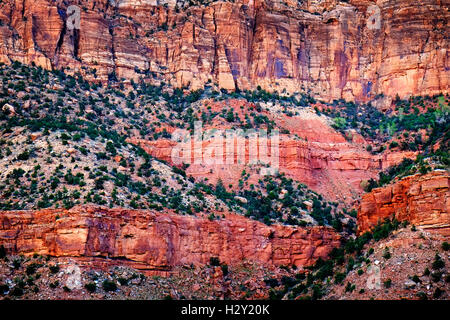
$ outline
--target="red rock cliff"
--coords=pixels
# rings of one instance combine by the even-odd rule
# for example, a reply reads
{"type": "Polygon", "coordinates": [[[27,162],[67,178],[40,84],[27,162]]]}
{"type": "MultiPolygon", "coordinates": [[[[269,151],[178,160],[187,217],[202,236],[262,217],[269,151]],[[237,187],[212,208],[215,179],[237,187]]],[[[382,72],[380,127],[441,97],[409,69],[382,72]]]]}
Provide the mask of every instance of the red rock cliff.
{"type": "Polygon", "coordinates": [[[199,264],[207,264],[211,256],[217,256],[222,261],[229,264],[246,259],[268,264],[302,266],[311,264],[319,257],[326,257],[332,248],[339,245],[340,237],[333,229],[324,227],[296,228],[279,225],[267,226],[259,222],[236,215],[228,214],[225,219],[210,221],[204,218],[138,210],[112,209],[88,206],[74,208],[70,210],[57,209],[34,211],[0,211],[0,245],[4,245],[9,251],[27,254],[35,253],[63,257],[85,258],[105,257],[109,259],[122,259],[121,262],[142,270],[169,270],[174,265],[199,264]]]}
{"type": "Polygon", "coordinates": [[[340,2],[335,0],[317,1],[239,0],[233,2],[213,2],[207,5],[189,7],[184,1],[130,0],[93,0],[77,2],[81,9],[80,30],[66,28],[68,2],[60,0],[5,0],[0,5],[0,61],[7,62],[14,60],[40,65],[46,68],[70,67],[72,71],[80,71],[92,80],[147,78],[150,82],[162,79],[176,86],[189,86],[195,90],[210,81],[225,89],[254,89],[258,85],[269,90],[305,91],[328,101],[337,98],[366,100],[380,93],[393,96],[421,95],[448,92],[449,86],[449,43],[448,4],[440,0],[409,1],[405,0],[378,1],[379,14],[371,8],[375,3],[371,1],[355,0],[340,2]]]}
{"type": "MultiPolygon", "coordinates": [[[[398,163],[404,158],[415,158],[417,152],[394,151],[374,155],[366,151],[367,143],[362,136],[353,131],[352,139],[346,139],[342,134],[331,127],[324,117],[320,117],[311,111],[302,110],[300,115],[289,117],[282,114],[263,112],[281,128],[288,129],[290,135],[280,134],[279,153],[279,169],[289,177],[306,184],[311,189],[322,194],[330,200],[344,202],[350,205],[363,191],[361,185],[362,181],[378,177],[378,172],[398,163]]],[[[216,183],[219,177],[227,187],[230,183],[236,188],[243,169],[250,170],[242,164],[224,165],[195,164],[200,153],[191,152],[192,159],[186,171],[188,175],[200,178],[207,177],[209,182],[216,183]]],[[[138,138],[129,138],[128,142],[141,146],[146,152],[159,159],[172,163],[172,152],[177,143],[169,139],[162,139],[155,141],[149,141],[138,138]]],[[[235,110],[240,110],[242,106],[248,107],[249,103],[242,100],[228,99],[225,103],[235,110]]],[[[204,129],[217,128],[223,130],[231,128],[229,124],[215,123],[210,126],[206,125],[204,129]]],[[[213,111],[220,112],[223,107],[220,103],[211,103],[213,111]]],[[[251,150],[247,142],[245,152],[246,164],[250,156],[251,150]]],[[[204,142],[204,147],[215,145],[213,141],[208,140],[204,142]]],[[[259,175],[256,180],[248,183],[258,183],[259,175]]]]}
{"type": "Polygon", "coordinates": [[[386,218],[395,218],[400,221],[407,221],[426,230],[435,231],[450,237],[450,203],[449,180],[448,172],[442,171],[435,171],[425,175],[416,175],[406,177],[391,185],[375,189],[363,196],[358,213],[358,233],[361,234],[375,226],[379,221],[383,221],[386,218]]]}

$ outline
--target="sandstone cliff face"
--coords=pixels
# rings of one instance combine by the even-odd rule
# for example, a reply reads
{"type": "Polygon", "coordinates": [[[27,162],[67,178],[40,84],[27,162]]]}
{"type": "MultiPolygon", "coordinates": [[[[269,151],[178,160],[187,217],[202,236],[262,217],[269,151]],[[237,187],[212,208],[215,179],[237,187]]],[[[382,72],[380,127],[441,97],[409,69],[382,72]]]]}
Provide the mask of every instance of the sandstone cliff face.
{"type": "MultiPolygon", "coordinates": [[[[364,150],[349,143],[321,143],[295,140],[288,137],[282,137],[279,146],[279,171],[296,180],[306,184],[311,189],[322,194],[331,200],[351,204],[363,191],[360,182],[378,177],[378,172],[400,162],[405,157],[414,159],[415,152],[403,152],[389,153],[382,155],[372,155],[364,150]]],[[[195,164],[193,160],[191,165],[186,170],[187,174],[201,179],[207,177],[209,182],[214,184],[220,179],[227,187],[230,183],[236,188],[242,172],[246,168],[246,164],[219,165],[195,164]]],[[[148,141],[140,139],[127,139],[131,143],[141,146],[146,152],[159,159],[167,161],[172,164],[171,154],[176,144],[173,140],[164,139],[153,141],[148,141]]],[[[214,146],[213,142],[204,142],[204,148],[214,146]]],[[[247,147],[246,159],[250,158],[249,151],[247,147]]],[[[254,181],[250,178],[249,183],[256,183],[258,179],[254,181]]]]}
{"type": "Polygon", "coordinates": [[[159,78],[178,87],[187,86],[195,90],[210,81],[226,89],[254,89],[258,85],[269,90],[307,92],[326,100],[337,98],[367,100],[380,93],[390,95],[433,94],[449,91],[448,36],[449,31],[447,3],[438,0],[427,0],[419,2],[402,0],[377,2],[380,12],[380,28],[374,27],[378,20],[371,1],[355,0],[340,2],[334,0],[318,1],[239,0],[232,2],[212,2],[207,5],[189,7],[181,1],[172,1],[91,0],[81,3],[81,18],[80,29],[69,30],[66,25],[68,4],[61,0],[7,0],[0,3],[0,61],[7,62],[13,60],[40,65],[46,68],[71,67],[71,72],[80,71],[90,80],[105,81],[112,79],[138,79],[142,77],[157,84],[159,78]]]}
{"type": "Polygon", "coordinates": [[[227,214],[225,219],[211,221],[207,219],[173,214],[134,210],[116,209],[109,209],[97,207],[76,207],[70,210],[57,209],[34,211],[8,211],[0,212],[0,245],[4,245],[7,250],[16,253],[31,254],[35,253],[54,256],[96,260],[103,257],[112,263],[117,259],[123,264],[142,270],[169,270],[175,265],[200,264],[209,263],[210,257],[218,257],[222,262],[230,264],[246,260],[277,265],[290,265],[303,266],[312,264],[318,257],[326,257],[333,247],[340,246],[340,236],[331,229],[326,227],[296,228],[279,225],[267,226],[261,223],[237,215],[227,214]]]}
{"type": "Polygon", "coordinates": [[[358,213],[358,233],[361,234],[373,228],[379,221],[383,221],[386,218],[395,218],[400,221],[407,221],[426,230],[438,232],[446,236],[450,236],[450,203],[449,180],[448,172],[442,171],[435,171],[425,175],[416,175],[407,177],[391,185],[375,189],[371,192],[363,196],[358,213]]]}
{"type": "MultiPolygon", "coordinates": [[[[305,184],[311,189],[324,195],[327,199],[351,204],[363,191],[361,185],[362,181],[378,177],[378,172],[398,163],[405,158],[414,158],[418,153],[401,151],[374,155],[366,151],[367,143],[363,137],[354,132],[351,140],[347,140],[342,134],[331,127],[325,117],[319,116],[312,111],[301,110],[298,115],[288,117],[282,113],[270,112],[263,110],[261,114],[274,121],[277,127],[289,130],[289,135],[280,133],[279,150],[279,170],[291,178],[305,184]]],[[[237,188],[242,171],[252,172],[247,165],[250,158],[258,158],[252,152],[259,152],[254,149],[250,148],[247,141],[245,152],[245,164],[217,164],[209,165],[204,162],[196,165],[200,153],[192,151],[190,165],[186,170],[187,174],[200,179],[207,177],[209,182],[214,183],[220,178],[226,187],[230,184],[237,188]]],[[[172,153],[177,146],[176,142],[169,139],[160,139],[156,141],[149,141],[137,138],[129,138],[129,142],[140,146],[148,153],[157,158],[173,164],[172,153]]],[[[211,108],[211,112],[220,112],[224,105],[228,106],[239,112],[242,106],[245,110],[253,105],[249,102],[237,99],[229,99],[225,102],[215,102],[209,101],[205,104],[211,108]]],[[[225,130],[229,129],[231,125],[227,123],[212,123],[204,126],[204,133],[210,128],[225,130]]],[[[216,146],[218,141],[206,140],[203,144],[204,149],[216,146]]],[[[250,176],[249,183],[257,183],[261,176],[256,174],[254,181],[250,176]]]]}

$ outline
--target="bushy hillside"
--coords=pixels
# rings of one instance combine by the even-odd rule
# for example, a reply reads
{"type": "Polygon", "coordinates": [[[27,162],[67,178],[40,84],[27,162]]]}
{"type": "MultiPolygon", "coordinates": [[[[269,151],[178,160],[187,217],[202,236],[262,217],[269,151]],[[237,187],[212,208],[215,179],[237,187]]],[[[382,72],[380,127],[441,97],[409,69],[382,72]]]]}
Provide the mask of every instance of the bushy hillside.
{"type": "Polygon", "coordinates": [[[418,229],[405,222],[400,224],[397,220],[387,220],[376,227],[372,232],[368,232],[355,239],[350,239],[340,248],[332,251],[329,260],[320,260],[312,267],[293,276],[283,278],[281,283],[275,280],[269,282],[273,288],[270,294],[273,299],[317,299],[336,300],[407,299],[448,299],[450,287],[450,276],[448,272],[449,256],[449,245],[446,237],[426,232],[418,229]]]}
{"type": "MultiPolygon", "coordinates": [[[[350,232],[354,226],[352,218],[335,203],[329,202],[319,194],[310,190],[303,184],[281,175],[261,178],[256,185],[247,183],[247,172],[242,172],[239,191],[232,191],[222,184],[212,185],[205,180],[198,181],[186,175],[182,167],[174,167],[149,155],[140,147],[127,142],[131,136],[149,140],[171,137],[164,127],[190,127],[196,118],[191,109],[204,93],[183,94],[181,90],[173,90],[169,87],[151,87],[142,83],[127,93],[120,88],[105,87],[88,83],[80,77],[70,77],[59,71],[51,72],[15,63],[12,66],[0,66],[2,85],[0,109],[1,134],[0,167],[0,210],[60,207],[70,208],[78,204],[91,203],[113,207],[125,207],[163,210],[168,207],[184,214],[206,214],[212,219],[221,217],[224,209],[269,223],[278,222],[297,225],[319,224],[335,226],[339,231],[343,230],[342,219],[350,232]]],[[[270,121],[260,118],[256,109],[251,117],[264,121],[250,121],[251,126],[257,125],[270,126],[270,121]]],[[[268,93],[262,92],[247,98],[251,100],[268,100],[268,93]]],[[[221,122],[228,123],[227,113],[216,115],[221,122]]]]}

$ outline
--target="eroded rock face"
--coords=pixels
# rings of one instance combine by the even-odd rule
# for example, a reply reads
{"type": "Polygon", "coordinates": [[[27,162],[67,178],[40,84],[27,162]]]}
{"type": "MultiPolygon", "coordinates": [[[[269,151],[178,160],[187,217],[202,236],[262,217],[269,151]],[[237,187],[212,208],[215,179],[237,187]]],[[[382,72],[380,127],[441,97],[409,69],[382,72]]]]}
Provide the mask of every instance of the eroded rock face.
{"type": "MultiPolygon", "coordinates": [[[[378,172],[400,162],[404,158],[414,158],[416,152],[398,152],[381,155],[373,155],[360,148],[345,142],[339,143],[318,143],[294,140],[283,136],[279,146],[279,171],[296,180],[306,184],[311,189],[324,195],[329,199],[350,204],[363,192],[362,182],[378,176],[378,172]]],[[[201,178],[207,177],[209,182],[215,184],[219,179],[226,185],[232,184],[235,190],[238,187],[236,183],[241,176],[242,171],[246,168],[245,164],[222,165],[218,164],[195,164],[195,157],[186,172],[190,176],[201,178]]],[[[154,141],[149,141],[130,137],[129,142],[140,146],[147,152],[157,158],[173,164],[171,154],[176,145],[174,141],[166,139],[154,141]]],[[[214,146],[212,142],[204,142],[204,148],[214,146]]],[[[247,147],[246,159],[250,158],[247,147]]],[[[248,180],[253,183],[252,179],[248,180]]]]}
{"type": "MultiPolygon", "coordinates": [[[[367,143],[362,136],[354,132],[351,139],[346,139],[344,135],[332,128],[325,117],[319,116],[312,111],[303,110],[297,115],[289,117],[281,113],[267,112],[263,110],[262,114],[275,122],[277,128],[288,130],[289,134],[280,133],[278,156],[279,171],[291,178],[305,184],[313,190],[322,194],[331,200],[350,204],[363,193],[362,182],[378,176],[379,171],[399,163],[405,158],[415,158],[418,152],[402,151],[388,151],[382,154],[373,155],[366,150],[367,143]]],[[[185,170],[187,174],[199,179],[208,178],[208,182],[215,184],[220,178],[226,187],[231,184],[235,190],[239,188],[237,182],[240,178],[244,169],[250,173],[249,159],[261,159],[257,149],[250,147],[250,142],[245,140],[245,159],[241,165],[236,161],[232,164],[225,163],[228,156],[226,146],[222,148],[224,154],[222,158],[222,164],[209,164],[204,160],[208,155],[207,149],[220,145],[221,141],[205,138],[203,142],[203,157],[191,140],[190,160],[181,160],[191,165],[185,170]]],[[[161,139],[154,141],[150,141],[138,138],[128,138],[128,142],[139,146],[154,157],[175,165],[173,155],[179,155],[176,150],[180,145],[173,139],[161,139]]],[[[252,103],[237,99],[229,99],[224,102],[208,102],[212,112],[220,112],[224,105],[238,111],[243,107],[248,108],[252,103]]],[[[203,127],[204,133],[213,128],[222,131],[233,128],[230,124],[212,123],[203,127]]],[[[251,175],[248,182],[257,184],[262,175],[251,175]]],[[[237,140],[234,151],[237,159],[237,140]]],[[[271,147],[267,147],[269,154],[271,147]]]]}
{"type": "Polygon", "coordinates": [[[0,18],[4,24],[0,28],[0,62],[16,60],[49,68],[71,67],[71,72],[79,71],[91,80],[132,79],[136,81],[141,77],[156,84],[160,78],[178,87],[188,86],[192,89],[200,88],[209,81],[229,90],[240,89],[255,89],[258,85],[271,91],[306,92],[326,100],[343,98],[348,99],[367,100],[381,93],[391,96],[421,95],[448,92],[449,84],[448,62],[449,40],[448,10],[445,3],[439,0],[427,0],[419,2],[402,0],[378,2],[380,19],[371,1],[353,0],[347,2],[321,1],[238,0],[234,2],[212,2],[207,5],[190,7],[182,1],[134,1],[89,0],[80,5],[81,11],[80,30],[67,28],[67,2],[60,0],[7,0],[0,3],[0,18]]]}
{"type": "Polygon", "coordinates": [[[448,172],[442,170],[429,173],[425,175],[419,175],[409,176],[391,185],[375,189],[371,192],[363,195],[358,213],[358,233],[361,234],[373,228],[379,221],[383,221],[386,218],[395,218],[400,221],[407,221],[426,230],[435,231],[450,237],[450,205],[449,176],[448,172]]]}
{"type": "Polygon", "coordinates": [[[112,262],[120,260],[121,264],[126,264],[141,270],[168,270],[177,265],[202,264],[209,263],[211,257],[219,257],[220,261],[230,264],[247,259],[253,261],[277,265],[289,265],[304,266],[312,264],[319,257],[326,257],[332,248],[340,245],[340,236],[330,228],[322,227],[295,228],[279,225],[267,226],[259,222],[237,215],[229,214],[223,219],[211,221],[209,219],[140,210],[110,209],[88,206],[68,210],[56,209],[33,211],[0,211],[0,242],[9,252],[28,254],[38,254],[96,260],[101,256],[112,262]]]}

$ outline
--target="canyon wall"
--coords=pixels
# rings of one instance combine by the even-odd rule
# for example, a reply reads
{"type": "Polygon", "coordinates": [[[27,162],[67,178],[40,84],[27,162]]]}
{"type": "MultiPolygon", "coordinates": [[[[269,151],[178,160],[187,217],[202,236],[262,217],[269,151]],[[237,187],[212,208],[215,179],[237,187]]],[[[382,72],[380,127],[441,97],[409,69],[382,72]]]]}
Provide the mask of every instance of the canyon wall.
{"type": "Polygon", "coordinates": [[[412,224],[425,230],[438,232],[446,236],[450,236],[450,208],[449,173],[443,170],[438,170],[424,175],[415,175],[406,177],[395,183],[384,187],[374,189],[369,193],[363,195],[358,213],[358,234],[361,234],[371,229],[380,221],[384,221],[385,218],[395,218],[399,221],[408,221],[412,224]]]}
{"type": "Polygon", "coordinates": [[[425,95],[449,91],[449,46],[448,3],[440,0],[409,1],[405,0],[381,0],[376,2],[363,0],[338,1],[334,0],[320,1],[237,0],[233,2],[193,2],[201,5],[189,6],[185,1],[129,0],[52,1],[48,0],[5,0],[0,5],[0,62],[18,61],[39,65],[49,69],[70,67],[69,72],[80,72],[93,81],[144,79],[157,85],[161,79],[178,87],[200,88],[207,84],[215,84],[224,89],[255,89],[258,85],[270,91],[306,92],[325,100],[344,98],[350,100],[368,100],[381,93],[392,96],[425,95]],[[74,4],[80,7],[80,29],[68,27],[66,20],[73,21],[73,16],[68,16],[67,7],[74,4]]]}
{"type": "MultiPolygon", "coordinates": [[[[345,203],[349,205],[363,193],[361,182],[377,178],[380,171],[399,163],[405,158],[415,159],[417,152],[388,150],[381,154],[372,154],[366,150],[368,143],[364,138],[355,131],[350,131],[346,137],[331,127],[328,119],[324,116],[318,116],[313,110],[301,109],[298,114],[289,117],[282,113],[264,111],[264,106],[261,114],[274,121],[277,127],[287,130],[290,134],[280,134],[278,154],[279,171],[284,173],[289,177],[305,184],[311,189],[324,195],[327,199],[345,203]]],[[[208,178],[208,182],[215,184],[220,177],[225,186],[232,184],[237,191],[238,187],[237,181],[242,178],[242,172],[244,168],[250,175],[254,172],[248,164],[250,158],[260,158],[257,148],[251,148],[246,140],[245,151],[245,163],[223,164],[208,164],[199,159],[200,152],[194,150],[195,145],[191,142],[190,161],[182,161],[191,165],[185,170],[187,174],[199,179],[208,178]]],[[[180,149],[176,142],[169,139],[160,139],[153,141],[137,138],[128,138],[128,142],[140,146],[148,153],[157,158],[173,164],[172,153],[178,155],[175,149],[180,149]]],[[[253,104],[241,99],[227,99],[226,102],[204,102],[211,108],[211,112],[220,112],[224,107],[231,108],[237,112],[245,113],[241,108],[248,110],[253,104]]],[[[203,133],[211,129],[225,130],[232,128],[228,123],[204,124],[203,133]]],[[[203,146],[204,154],[208,148],[214,148],[220,145],[221,141],[205,139],[203,146]]],[[[250,176],[248,183],[257,184],[262,175],[250,176]]],[[[223,147],[223,163],[228,157],[226,147],[223,147]]],[[[237,141],[235,141],[235,153],[237,149],[237,141]]],[[[175,128],[167,130],[172,133],[175,128]]],[[[270,153],[271,146],[266,149],[270,153]]]]}
{"type": "MultiPolygon", "coordinates": [[[[279,171],[286,174],[286,176],[305,184],[311,189],[322,194],[328,199],[350,204],[363,193],[362,182],[372,178],[377,179],[379,171],[401,162],[405,158],[415,158],[416,152],[393,152],[380,155],[373,155],[363,149],[348,142],[334,143],[322,143],[296,140],[282,135],[279,146],[279,171]]],[[[238,188],[237,182],[240,178],[244,169],[250,173],[249,167],[244,164],[195,164],[193,159],[191,164],[186,170],[187,174],[199,179],[208,178],[208,182],[215,184],[219,179],[227,186],[232,183],[234,190],[238,188]]],[[[174,141],[167,139],[162,139],[155,141],[149,141],[132,137],[128,142],[141,146],[146,152],[155,157],[173,164],[171,157],[172,152],[177,145],[174,141]]],[[[216,147],[214,142],[207,141],[203,144],[205,149],[216,147]]],[[[257,183],[262,175],[256,175],[255,181],[252,175],[248,183],[257,183]]],[[[257,156],[251,156],[247,145],[245,159],[257,156]]]]}
{"type": "Polygon", "coordinates": [[[211,257],[217,257],[223,262],[229,264],[247,259],[252,261],[277,265],[295,265],[299,267],[313,264],[318,257],[325,258],[332,249],[340,244],[340,237],[332,228],[318,227],[297,228],[279,225],[270,226],[233,214],[226,214],[226,218],[210,221],[209,219],[178,215],[169,212],[161,213],[141,210],[111,209],[89,206],[71,208],[70,210],[53,209],[30,211],[0,211],[0,245],[4,246],[8,252],[30,254],[34,253],[92,261],[102,259],[111,263],[118,262],[141,270],[154,271],[169,271],[174,265],[205,264],[209,263],[211,257]]]}

